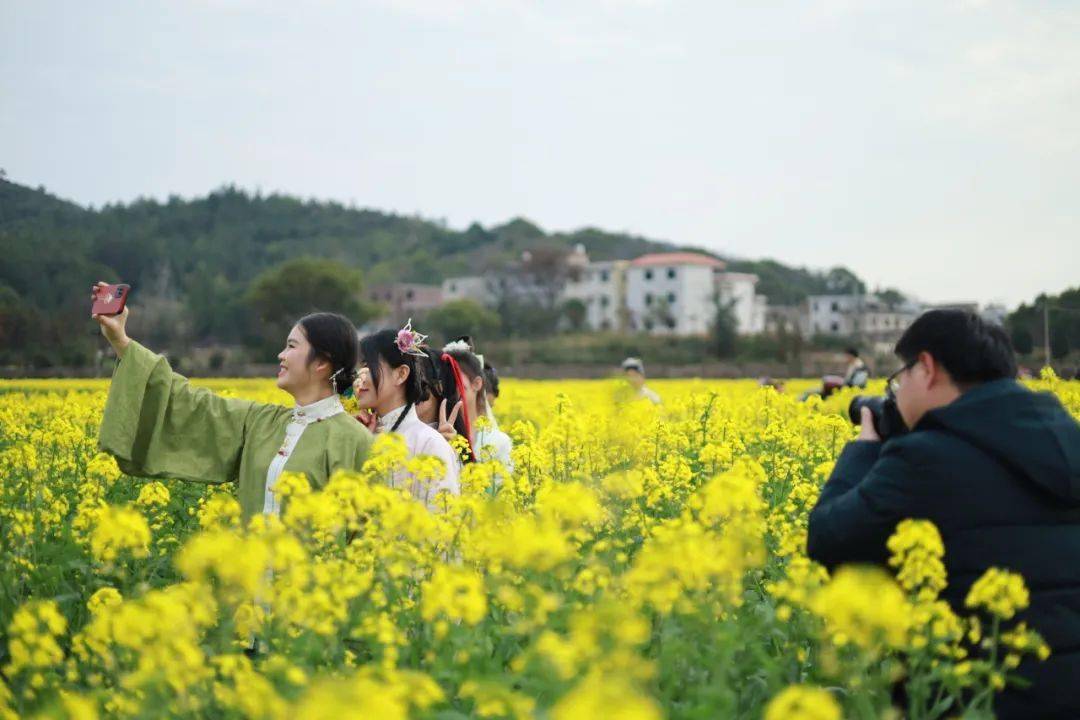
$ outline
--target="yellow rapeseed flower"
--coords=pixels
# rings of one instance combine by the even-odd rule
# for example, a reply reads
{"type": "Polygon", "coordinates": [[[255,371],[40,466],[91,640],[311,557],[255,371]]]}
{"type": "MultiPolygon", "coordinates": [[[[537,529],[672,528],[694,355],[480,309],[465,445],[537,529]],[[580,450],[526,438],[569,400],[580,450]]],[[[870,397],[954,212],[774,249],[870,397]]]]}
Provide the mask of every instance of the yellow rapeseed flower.
{"type": "Polygon", "coordinates": [[[842,716],[841,706],[831,693],[821,688],[804,685],[791,685],[775,696],[767,705],[764,715],[764,720],[841,720],[842,716]]]}

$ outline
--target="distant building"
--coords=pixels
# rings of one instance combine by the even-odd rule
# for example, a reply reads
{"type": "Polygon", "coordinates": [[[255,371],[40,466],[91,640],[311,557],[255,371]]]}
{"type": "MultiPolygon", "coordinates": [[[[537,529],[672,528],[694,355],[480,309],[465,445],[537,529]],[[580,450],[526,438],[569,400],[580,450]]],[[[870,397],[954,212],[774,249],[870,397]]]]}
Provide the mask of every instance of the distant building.
{"type": "Polygon", "coordinates": [[[590,262],[582,266],[577,279],[567,283],[563,297],[581,300],[586,305],[586,323],[589,329],[643,331],[659,334],[689,335],[710,333],[715,321],[718,301],[730,305],[735,316],[738,333],[747,334],[764,331],[766,299],[755,293],[757,277],[749,274],[728,273],[722,261],[701,253],[680,252],[647,254],[630,261],[590,262]]]}
{"type": "Polygon", "coordinates": [[[766,330],[767,299],[756,292],[758,277],[752,274],[728,272],[724,262],[703,253],[685,252],[647,254],[632,260],[590,261],[583,246],[578,245],[562,259],[561,266],[539,265],[552,276],[543,275],[528,252],[523,254],[522,261],[496,274],[447,278],[442,285],[443,300],[471,299],[488,307],[494,307],[502,297],[548,306],[554,278],[560,304],[575,299],[585,306],[584,324],[587,329],[600,331],[643,331],[657,334],[700,335],[711,333],[715,322],[718,305],[731,307],[739,334],[756,334],[766,330]]]}
{"type": "Polygon", "coordinates": [[[919,304],[908,301],[891,304],[874,295],[810,295],[805,302],[805,320],[802,324],[806,335],[811,336],[817,335],[861,339],[876,343],[893,343],[924,309],[919,304]]]}
{"type": "Polygon", "coordinates": [[[806,304],[807,318],[805,324],[806,332],[808,336],[825,335],[850,337],[855,335],[856,331],[855,317],[858,306],[859,296],[851,295],[816,295],[807,297],[806,304]]]}
{"type": "Polygon", "coordinates": [[[411,317],[416,317],[443,304],[443,292],[441,286],[409,283],[393,283],[373,286],[366,293],[367,299],[386,307],[386,312],[382,318],[391,324],[404,323],[411,317]]]}
{"type": "Polygon", "coordinates": [[[625,301],[626,295],[626,270],[629,265],[629,261],[590,262],[579,271],[576,281],[569,282],[564,289],[563,296],[565,300],[575,299],[583,303],[586,309],[585,324],[588,329],[604,331],[625,331],[629,323],[625,301]]]}
{"type": "Polygon", "coordinates": [[[768,304],[766,296],[755,293],[758,280],[757,275],[746,273],[722,272],[715,274],[718,296],[722,305],[730,305],[735,316],[737,330],[742,335],[757,334],[765,331],[768,304]]]}
{"type": "Polygon", "coordinates": [[[790,334],[798,334],[805,337],[810,335],[807,329],[808,318],[805,305],[768,305],[766,309],[765,326],[764,331],[769,334],[785,333],[790,334]]]}
{"type": "Polygon", "coordinates": [[[470,300],[489,307],[495,304],[498,296],[498,289],[497,285],[499,278],[487,276],[461,276],[448,278],[443,281],[441,288],[443,303],[458,300],[470,300]]]}

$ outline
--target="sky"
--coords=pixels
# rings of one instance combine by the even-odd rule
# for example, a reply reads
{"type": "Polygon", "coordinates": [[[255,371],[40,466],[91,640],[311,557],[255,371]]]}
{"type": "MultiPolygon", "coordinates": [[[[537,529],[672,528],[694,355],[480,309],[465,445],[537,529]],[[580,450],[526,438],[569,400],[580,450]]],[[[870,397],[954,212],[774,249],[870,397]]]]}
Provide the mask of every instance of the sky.
{"type": "Polygon", "coordinates": [[[1021,302],[1080,283],[1080,2],[1073,0],[702,0],[357,0],[345,1],[205,0],[78,3],[0,1],[0,165],[10,179],[91,206],[143,197],[197,197],[225,184],[442,219],[455,228],[524,216],[549,231],[591,226],[704,248],[732,257],[765,258],[818,268],[846,264],[874,286],[893,286],[926,301],[1021,302]]]}

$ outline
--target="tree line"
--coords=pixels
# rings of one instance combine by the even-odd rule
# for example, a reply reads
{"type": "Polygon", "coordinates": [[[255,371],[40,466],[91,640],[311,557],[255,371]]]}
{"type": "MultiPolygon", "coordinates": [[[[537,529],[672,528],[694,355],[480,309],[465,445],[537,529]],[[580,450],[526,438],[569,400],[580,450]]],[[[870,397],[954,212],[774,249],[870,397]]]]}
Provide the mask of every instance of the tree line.
{"type": "MultiPolygon", "coordinates": [[[[264,195],[226,186],[198,199],[139,200],[89,209],[58,198],[43,189],[0,180],[0,365],[44,367],[90,365],[102,346],[89,319],[88,288],[94,280],[131,283],[139,310],[131,328],[158,349],[182,351],[194,346],[241,346],[260,359],[282,336],[280,326],[309,308],[343,311],[360,324],[380,311],[362,298],[365,284],[398,281],[436,283],[449,276],[486,273],[520,260],[523,252],[564,251],[581,242],[594,260],[629,259],[645,253],[683,249],[673,244],[591,228],[565,233],[548,233],[523,218],[488,228],[476,223],[463,230],[450,229],[444,222],[274,194],[264,195]]],[[[808,295],[833,291],[837,282],[862,284],[852,273],[839,267],[828,273],[789,267],[772,260],[728,260],[730,270],[758,274],[760,291],[774,304],[793,304],[808,295]]],[[[566,308],[539,308],[528,303],[508,303],[479,319],[487,332],[530,337],[554,333],[566,308]]]]}

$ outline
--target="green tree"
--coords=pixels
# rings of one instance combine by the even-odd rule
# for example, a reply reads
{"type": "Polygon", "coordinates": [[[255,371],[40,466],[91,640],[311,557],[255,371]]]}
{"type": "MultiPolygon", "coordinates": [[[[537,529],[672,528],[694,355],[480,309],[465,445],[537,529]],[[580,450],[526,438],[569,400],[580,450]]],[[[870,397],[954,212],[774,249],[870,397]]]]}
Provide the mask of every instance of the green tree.
{"type": "Polygon", "coordinates": [[[576,332],[580,331],[584,328],[587,315],[587,308],[585,304],[582,300],[575,298],[567,299],[562,305],[561,310],[562,317],[566,320],[569,330],[576,332]]]}
{"type": "Polygon", "coordinates": [[[718,300],[716,304],[716,316],[714,320],[713,338],[715,355],[721,359],[731,358],[736,354],[738,341],[737,328],[737,321],[733,309],[733,302],[723,303],[718,300]]]}
{"type": "Polygon", "coordinates": [[[467,335],[477,339],[493,339],[500,330],[500,318],[494,312],[471,300],[463,299],[448,302],[428,313],[417,326],[425,333],[446,339],[467,335]]]}
{"type": "Polygon", "coordinates": [[[907,298],[900,291],[894,288],[887,288],[885,289],[880,289],[875,293],[889,308],[894,308],[904,302],[907,298]]]}
{"type": "Polygon", "coordinates": [[[828,293],[840,295],[853,295],[866,293],[866,284],[852,272],[846,268],[842,267],[834,267],[828,271],[825,277],[825,282],[828,293]]]}
{"type": "Polygon", "coordinates": [[[247,302],[259,324],[249,340],[263,352],[280,346],[293,323],[305,314],[318,311],[336,312],[346,316],[356,325],[361,325],[373,316],[375,310],[361,298],[362,278],[360,271],[337,262],[318,258],[300,257],[282,263],[265,271],[252,282],[246,297],[247,302]]]}
{"type": "Polygon", "coordinates": [[[1007,316],[1005,323],[1017,352],[1021,354],[1034,354],[1041,360],[1046,338],[1044,312],[1048,311],[1051,358],[1064,359],[1073,351],[1080,349],[1080,287],[1067,290],[1056,296],[1040,294],[1031,305],[1023,304],[1007,316]]]}

